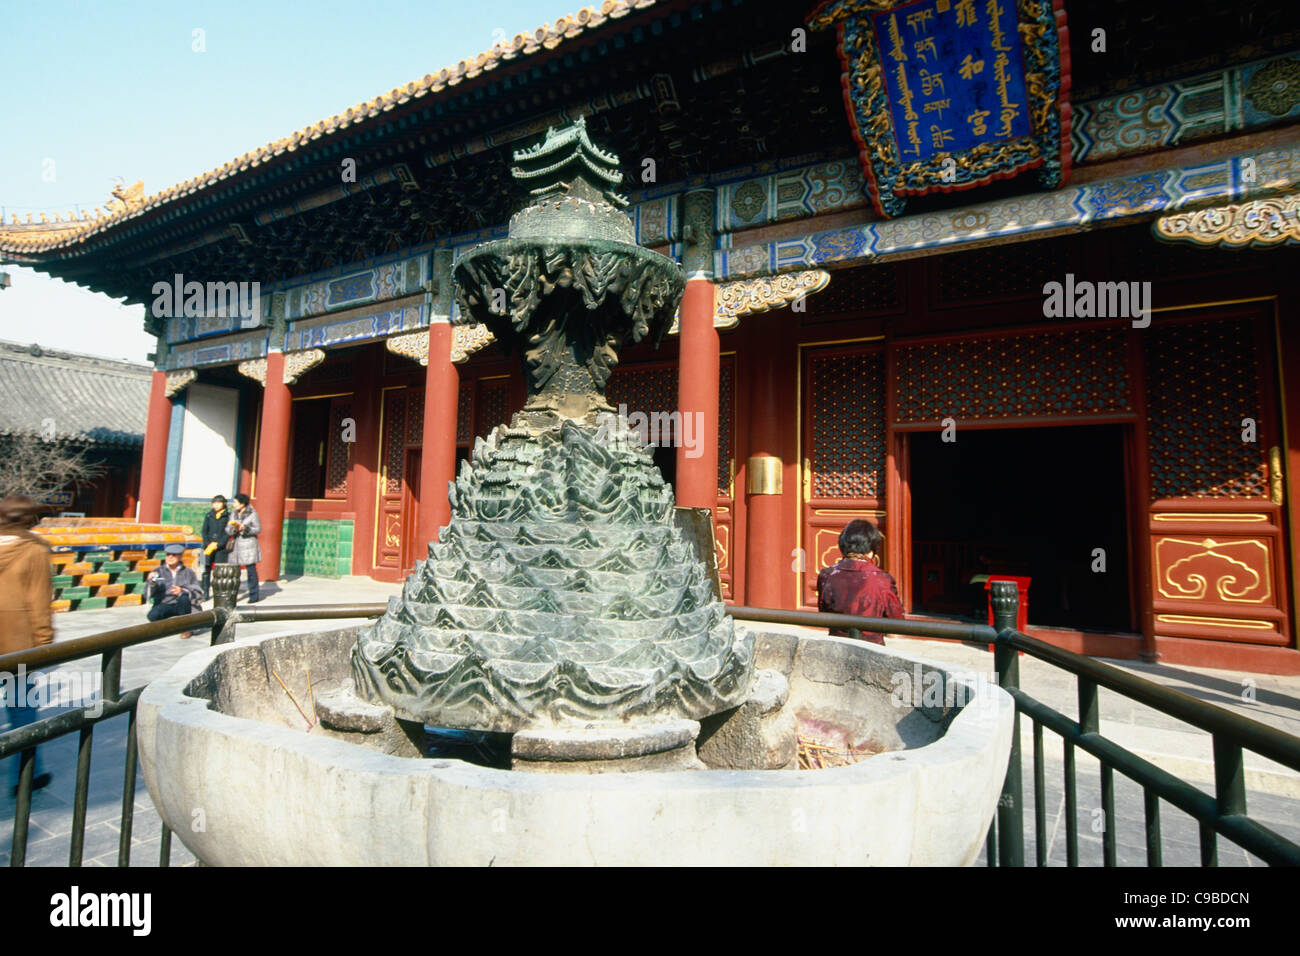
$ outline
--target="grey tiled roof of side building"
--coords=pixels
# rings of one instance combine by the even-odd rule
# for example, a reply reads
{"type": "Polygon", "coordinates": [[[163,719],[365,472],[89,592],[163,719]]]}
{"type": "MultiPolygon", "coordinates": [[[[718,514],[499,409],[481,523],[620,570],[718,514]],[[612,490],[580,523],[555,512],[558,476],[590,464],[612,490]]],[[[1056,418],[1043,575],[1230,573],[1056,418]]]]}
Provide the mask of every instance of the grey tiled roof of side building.
{"type": "Polygon", "coordinates": [[[54,424],[54,439],[121,447],[142,446],[146,423],[152,368],[146,365],[0,340],[0,436],[17,435],[43,436],[43,423],[50,418],[54,424]]]}

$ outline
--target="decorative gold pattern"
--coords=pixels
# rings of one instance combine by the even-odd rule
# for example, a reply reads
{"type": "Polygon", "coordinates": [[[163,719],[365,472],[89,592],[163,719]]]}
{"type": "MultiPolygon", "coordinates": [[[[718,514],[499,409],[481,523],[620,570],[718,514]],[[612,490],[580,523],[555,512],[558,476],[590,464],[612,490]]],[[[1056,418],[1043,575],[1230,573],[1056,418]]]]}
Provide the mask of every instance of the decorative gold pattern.
{"type": "Polygon", "coordinates": [[[492,344],[495,340],[493,333],[482,322],[468,325],[456,325],[453,329],[453,336],[451,348],[451,362],[458,364],[463,363],[472,355],[492,344]]]}
{"type": "Polygon", "coordinates": [[[191,369],[167,371],[165,381],[165,395],[169,399],[184,389],[197,378],[197,372],[191,369]]]}
{"type": "Polygon", "coordinates": [[[1258,199],[1239,204],[1221,206],[1164,216],[1156,220],[1154,230],[1157,237],[1170,241],[1185,241],[1207,246],[1220,245],[1232,248],[1275,245],[1285,242],[1300,242],[1300,192],[1284,196],[1258,199]]]}
{"type": "Polygon", "coordinates": [[[1239,523],[1250,523],[1265,522],[1269,521],[1269,516],[1261,513],[1213,514],[1186,512],[1163,512],[1152,515],[1152,520],[1156,522],[1181,521],[1210,522],[1239,523]]]}
{"type": "Polygon", "coordinates": [[[284,385],[295,384],[300,377],[311,369],[323,362],[326,356],[324,351],[318,348],[286,353],[284,357],[283,380],[284,385]]]}
{"type": "Polygon", "coordinates": [[[1270,496],[1273,504],[1281,506],[1284,502],[1284,478],[1281,449],[1277,446],[1272,446],[1269,451],[1270,496]]]}
{"type": "Polygon", "coordinates": [[[266,382],[267,358],[259,358],[258,359],[248,360],[238,363],[237,368],[238,372],[247,377],[256,381],[264,387],[266,382]]]}
{"type": "Polygon", "coordinates": [[[423,366],[427,366],[428,360],[428,332],[426,328],[418,331],[389,337],[385,341],[386,348],[391,353],[416,360],[423,366]]]}
{"type": "Polygon", "coordinates": [[[742,316],[783,308],[802,296],[807,296],[823,290],[830,282],[830,273],[824,270],[804,271],[723,283],[716,287],[715,304],[715,326],[722,328],[734,327],[742,316]]]}
{"type": "Polygon", "coordinates": [[[1267,542],[1253,539],[1219,542],[1213,539],[1191,540],[1175,538],[1161,538],[1156,543],[1157,587],[1161,595],[1168,599],[1250,604],[1271,603],[1271,556],[1267,542]]]}
{"type": "Polygon", "coordinates": [[[1233,628],[1242,628],[1258,630],[1276,630],[1275,626],[1269,621],[1254,619],[1234,619],[1205,617],[1188,615],[1156,614],[1156,620],[1161,623],[1206,626],[1210,627],[1233,628]]]}

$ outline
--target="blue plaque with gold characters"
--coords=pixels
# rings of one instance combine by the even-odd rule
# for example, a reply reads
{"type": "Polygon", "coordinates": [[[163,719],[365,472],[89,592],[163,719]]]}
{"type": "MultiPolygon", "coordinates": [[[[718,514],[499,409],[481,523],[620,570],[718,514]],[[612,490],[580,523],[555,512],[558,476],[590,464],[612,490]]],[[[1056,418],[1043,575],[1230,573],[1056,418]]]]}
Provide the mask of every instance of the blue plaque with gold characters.
{"type": "Polygon", "coordinates": [[[882,216],[893,217],[904,212],[905,197],[967,189],[1036,169],[1043,188],[1059,188],[1067,178],[1070,164],[1068,39],[1062,0],[825,0],[808,18],[812,29],[836,28],[846,105],[875,207],[882,216]]]}

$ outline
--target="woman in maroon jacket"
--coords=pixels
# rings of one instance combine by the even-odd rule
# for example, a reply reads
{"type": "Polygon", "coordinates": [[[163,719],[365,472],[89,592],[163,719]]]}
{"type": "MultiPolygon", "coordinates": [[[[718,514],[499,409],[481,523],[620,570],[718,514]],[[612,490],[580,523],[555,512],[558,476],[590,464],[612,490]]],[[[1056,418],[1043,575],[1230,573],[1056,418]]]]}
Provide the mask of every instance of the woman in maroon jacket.
{"type": "MultiPolygon", "coordinates": [[[[855,519],[847,524],[839,536],[840,561],[820,572],[817,583],[820,611],[878,618],[902,618],[904,614],[893,577],[880,569],[875,563],[883,538],[876,526],[865,519],[855,519]]],[[[863,638],[871,643],[884,644],[884,634],[863,631],[863,638]]],[[[830,629],[831,635],[848,636],[846,629],[830,629]]]]}

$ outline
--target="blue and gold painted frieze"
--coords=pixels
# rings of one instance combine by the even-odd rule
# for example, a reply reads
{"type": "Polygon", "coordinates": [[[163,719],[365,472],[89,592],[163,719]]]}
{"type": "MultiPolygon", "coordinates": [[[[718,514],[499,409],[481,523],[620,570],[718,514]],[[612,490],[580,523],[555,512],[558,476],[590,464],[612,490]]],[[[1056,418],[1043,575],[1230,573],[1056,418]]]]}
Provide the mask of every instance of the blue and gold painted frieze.
{"type": "Polygon", "coordinates": [[[1212,136],[1258,128],[1300,118],[1300,53],[1294,53],[1093,100],[1075,106],[1071,133],[1075,164],[1103,162],[1124,156],[1179,145],[1212,136]]]}
{"type": "Polygon", "coordinates": [[[282,289],[285,295],[285,317],[292,320],[316,316],[369,303],[395,299],[422,291],[428,278],[428,255],[421,254],[393,260],[338,270],[337,274],[282,289]]]}
{"type": "Polygon", "coordinates": [[[391,307],[355,309],[342,314],[292,320],[284,336],[283,349],[289,351],[332,347],[347,343],[379,339],[395,333],[412,331],[428,325],[428,311],[422,297],[411,297],[401,303],[393,303],[391,307]]]}
{"type": "Polygon", "coordinates": [[[267,353],[267,333],[264,328],[245,333],[234,335],[217,340],[210,340],[173,346],[168,350],[164,366],[166,370],[193,368],[209,365],[228,364],[265,357],[267,353]]]}
{"type": "Polygon", "coordinates": [[[1197,205],[1270,194],[1300,185],[1300,145],[1247,153],[1194,166],[1141,172],[1048,192],[1043,192],[927,214],[877,221],[750,244],[744,243],[744,234],[720,236],[716,271],[720,280],[794,271],[953,246],[972,245],[1019,235],[1083,228],[1093,223],[1144,218],[1197,205]]]}
{"type": "Polygon", "coordinates": [[[247,327],[241,324],[241,317],[234,315],[205,315],[201,316],[179,316],[168,318],[164,321],[166,341],[171,344],[196,340],[235,332],[247,327]]]}

